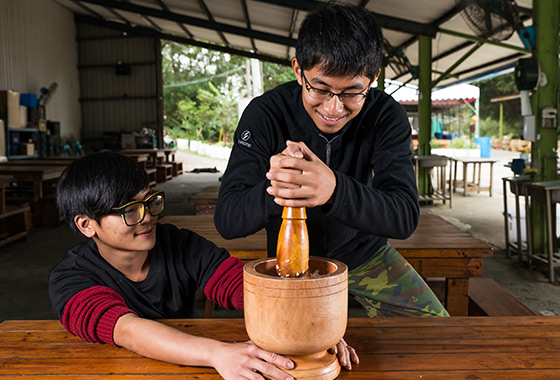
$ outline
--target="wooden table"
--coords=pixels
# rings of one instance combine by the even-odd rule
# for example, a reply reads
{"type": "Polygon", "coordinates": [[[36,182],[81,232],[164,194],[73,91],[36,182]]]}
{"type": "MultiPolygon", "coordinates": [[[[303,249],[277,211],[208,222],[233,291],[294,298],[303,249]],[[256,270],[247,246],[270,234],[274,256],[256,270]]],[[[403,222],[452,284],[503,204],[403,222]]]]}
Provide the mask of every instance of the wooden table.
{"type": "Polygon", "coordinates": [[[125,155],[133,155],[148,154],[150,158],[149,160],[149,164],[154,167],[160,164],[162,164],[166,156],[165,150],[154,148],[149,148],[145,149],[125,149],[118,152],[125,155]]]}
{"type": "Polygon", "coordinates": [[[481,191],[489,191],[489,196],[492,196],[493,165],[497,161],[487,158],[457,157],[450,158],[454,161],[453,188],[455,192],[457,183],[463,183],[463,195],[466,196],[468,191],[477,191],[478,194],[481,191]],[[487,164],[490,165],[490,177],[489,184],[486,188],[481,186],[481,173],[483,164],[487,164]],[[457,179],[457,166],[459,162],[463,164],[463,179],[457,179]],[[468,166],[472,164],[473,170],[472,182],[468,181],[468,166]]]}
{"type": "Polygon", "coordinates": [[[144,168],[147,168],[147,164],[149,160],[152,160],[149,154],[145,153],[120,153],[132,159],[138,163],[144,168]]]}
{"type": "MultiPolygon", "coordinates": [[[[441,277],[445,278],[446,295],[445,304],[451,315],[468,315],[468,287],[469,277],[482,277],[482,263],[484,258],[492,256],[492,248],[488,245],[456,227],[438,216],[422,214],[419,225],[413,236],[405,240],[390,239],[389,241],[424,278],[435,277],[441,277]]],[[[250,260],[267,257],[267,237],[264,229],[252,235],[242,238],[229,240],[223,239],[215,228],[212,215],[182,215],[162,217],[161,223],[167,223],[191,230],[213,242],[218,246],[227,249],[231,255],[238,257],[243,260],[250,260]]]]}
{"type": "Polygon", "coordinates": [[[44,159],[31,159],[13,160],[1,163],[3,165],[29,166],[68,166],[76,160],[74,159],[53,159],[55,158],[46,160],[44,159]]]}
{"type": "MultiPolygon", "coordinates": [[[[360,365],[354,365],[352,371],[343,370],[337,379],[384,380],[452,380],[457,379],[498,380],[557,380],[560,375],[560,317],[531,316],[527,317],[462,317],[440,318],[361,318],[349,319],[345,339],[360,355],[360,365]]],[[[88,379],[206,379],[222,379],[213,368],[181,366],[145,358],[124,349],[105,344],[89,344],[67,333],[57,321],[5,321],[0,324],[0,378],[5,379],[20,379],[24,378],[77,380],[88,379]]],[[[243,319],[192,319],[188,320],[166,320],[162,322],[194,335],[207,337],[229,342],[248,340],[243,319]]]]}
{"type": "Polygon", "coordinates": [[[195,206],[195,211],[197,215],[214,215],[215,207],[217,203],[220,186],[210,186],[203,189],[203,190],[191,197],[190,202],[192,204],[195,206]]]}
{"type": "Polygon", "coordinates": [[[12,175],[17,181],[24,181],[33,182],[34,189],[33,192],[33,200],[36,201],[43,198],[43,185],[45,181],[54,180],[59,178],[66,166],[39,166],[41,167],[22,165],[15,165],[4,163],[0,165],[0,175],[12,175]]]}

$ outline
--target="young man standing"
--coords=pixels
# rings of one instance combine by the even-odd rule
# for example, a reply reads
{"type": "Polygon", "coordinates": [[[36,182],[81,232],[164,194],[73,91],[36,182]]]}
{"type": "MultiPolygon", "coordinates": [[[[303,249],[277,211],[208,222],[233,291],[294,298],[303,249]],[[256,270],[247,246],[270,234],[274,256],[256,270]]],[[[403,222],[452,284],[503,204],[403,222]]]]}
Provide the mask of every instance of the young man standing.
{"type": "Polygon", "coordinates": [[[311,255],[328,257],[340,260],[349,265],[349,292],[364,306],[370,316],[448,316],[447,312],[423,280],[398,252],[386,242],[388,238],[406,238],[414,232],[419,218],[419,205],[410,149],[411,131],[407,116],[402,107],[384,92],[370,89],[378,75],[383,53],[383,38],[381,30],[370,12],[356,6],[327,5],[309,14],[302,24],[292,65],[296,81],[282,85],[253,100],[242,115],[235,136],[235,144],[221,186],[215,217],[216,228],[226,239],[246,236],[266,227],[268,236],[268,253],[274,256],[283,206],[306,207],[311,255]]]}

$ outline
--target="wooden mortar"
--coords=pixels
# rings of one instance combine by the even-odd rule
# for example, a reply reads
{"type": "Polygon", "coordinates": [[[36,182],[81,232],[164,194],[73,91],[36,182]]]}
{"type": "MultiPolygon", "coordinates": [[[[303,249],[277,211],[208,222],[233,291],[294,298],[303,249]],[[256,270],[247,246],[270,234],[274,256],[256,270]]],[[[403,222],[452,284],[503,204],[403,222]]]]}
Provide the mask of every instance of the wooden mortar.
{"type": "Polygon", "coordinates": [[[343,338],[346,328],[348,303],[347,266],[342,262],[328,258],[310,257],[309,264],[309,276],[294,278],[281,278],[276,274],[276,258],[268,258],[251,261],[244,266],[244,309],[246,329],[251,340],[259,347],[288,357],[294,361],[297,366],[292,370],[283,370],[297,379],[329,380],[336,378],[341,371],[336,355],[326,352],[343,338]]]}

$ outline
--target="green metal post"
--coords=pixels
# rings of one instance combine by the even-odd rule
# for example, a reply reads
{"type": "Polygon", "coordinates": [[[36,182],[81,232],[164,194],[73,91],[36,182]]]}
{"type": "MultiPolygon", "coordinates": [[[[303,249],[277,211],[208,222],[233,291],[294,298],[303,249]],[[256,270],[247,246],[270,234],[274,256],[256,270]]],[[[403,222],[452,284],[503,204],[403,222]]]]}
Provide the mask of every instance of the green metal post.
{"type": "MultiPolygon", "coordinates": [[[[418,132],[419,145],[418,149],[419,155],[427,155],[431,154],[431,116],[432,112],[431,107],[431,84],[432,42],[430,37],[421,35],[419,38],[419,101],[418,105],[419,119],[419,134],[418,132]]],[[[418,187],[420,195],[429,195],[431,191],[430,187],[429,174],[428,169],[419,169],[418,178],[418,187]]]]}
{"type": "MultiPolygon", "coordinates": [[[[535,116],[536,129],[535,134],[536,140],[532,145],[531,163],[533,168],[537,168],[536,181],[548,181],[557,179],[557,121],[554,122],[553,128],[544,128],[548,126],[543,121],[542,113],[545,108],[558,109],[558,92],[559,80],[558,76],[559,60],[559,29],[560,6],[558,0],[533,0],[533,19],[536,26],[536,55],[542,75],[541,79],[534,96],[533,108],[535,116]]],[[[533,221],[531,228],[534,242],[534,252],[539,253],[545,252],[546,242],[546,236],[545,203],[535,201],[531,216],[533,221]]],[[[553,208],[553,221],[556,221],[555,209],[553,208]]]]}
{"type": "Polygon", "coordinates": [[[377,89],[383,91],[384,91],[385,87],[384,83],[385,79],[385,66],[381,66],[379,75],[377,79],[377,89]]]}
{"type": "Polygon", "coordinates": [[[503,141],[503,112],[504,104],[505,103],[501,102],[499,104],[500,107],[499,112],[499,143],[500,149],[503,149],[503,145],[502,147],[503,141]]]}

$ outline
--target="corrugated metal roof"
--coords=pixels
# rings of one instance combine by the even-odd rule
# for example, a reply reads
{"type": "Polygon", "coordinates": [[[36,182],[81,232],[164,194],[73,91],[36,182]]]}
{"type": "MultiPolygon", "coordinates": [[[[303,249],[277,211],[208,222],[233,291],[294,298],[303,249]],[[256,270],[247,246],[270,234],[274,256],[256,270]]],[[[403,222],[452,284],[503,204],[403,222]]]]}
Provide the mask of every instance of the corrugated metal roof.
{"type": "MultiPolygon", "coordinates": [[[[135,32],[183,42],[213,47],[269,61],[288,62],[294,54],[294,43],[301,23],[308,11],[324,2],[312,0],[131,0],[124,1],[107,0],[56,0],[77,14],[82,22],[100,23],[122,31],[135,32]]],[[[455,0],[384,0],[368,1],[347,0],[339,2],[358,4],[375,13],[393,52],[403,52],[412,66],[418,65],[418,34],[432,35],[433,79],[437,79],[441,73],[445,72],[476,44],[471,39],[455,36],[448,32],[474,35],[458,12],[455,0]]],[[[452,71],[453,76],[442,80],[438,85],[447,85],[513,65],[518,58],[529,55],[521,51],[489,44],[485,44],[452,71]]],[[[388,65],[385,78],[417,84],[411,72],[399,65],[388,65]]],[[[532,0],[517,0],[517,9],[525,24],[530,24],[532,0]]],[[[523,49],[523,44],[515,33],[505,43],[517,49],[523,49]]]]}

